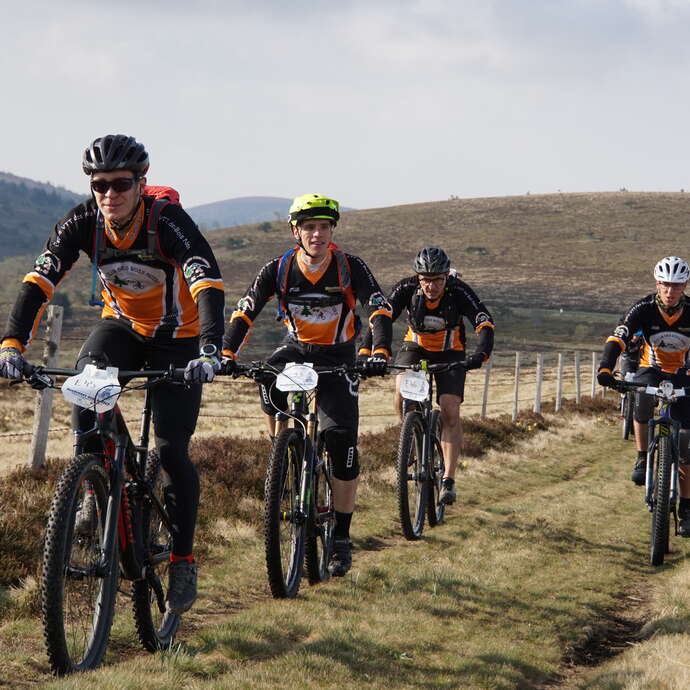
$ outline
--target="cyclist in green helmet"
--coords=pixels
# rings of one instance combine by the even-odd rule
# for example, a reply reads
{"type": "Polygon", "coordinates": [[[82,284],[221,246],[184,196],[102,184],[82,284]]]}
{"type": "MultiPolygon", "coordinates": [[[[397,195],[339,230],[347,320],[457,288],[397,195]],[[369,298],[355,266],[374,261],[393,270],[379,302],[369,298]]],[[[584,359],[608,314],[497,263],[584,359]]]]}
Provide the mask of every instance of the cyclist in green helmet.
{"type": "MultiPolygon", "coordinates": [[[[223,342],[224,365],[227,371],[232,371],[234,362],[255,320],[268,300],[276,295],[278,302],[278,316],[288,330],[284,341],[267,362],[280,367],[288,362],[311,362],[316,366],[350,365],[355,363],[355,340],[359,330],[359,319],[355,311],[358,300],[366,312],[372,332],[372,354],[365,366],[370,375],[385,374],[391,346],[391,314],[390,307],[371,271],[361,258],[344,252],[333,243],[334,230],[340,217],[338,201],[318,194],[306,194],[296,198],[289,211],[290,230],[296,246],[264,265],[232,314],[223,342]]],[[[318,385],[319,425],[333,463],[333,489],[336,518],[334,550],[328,570],[335,576],[343,576],[351,567],[350,525],[355,504],[359,472],[357,445],[358,425],[358,378],[331,375],[321,377],[318,385]]],[[[261,384],[261,406],[266,415],[269,434],[273,436],[275,411],[287,409],[287,396],[276,389],[270,382],[261,384]]]]}

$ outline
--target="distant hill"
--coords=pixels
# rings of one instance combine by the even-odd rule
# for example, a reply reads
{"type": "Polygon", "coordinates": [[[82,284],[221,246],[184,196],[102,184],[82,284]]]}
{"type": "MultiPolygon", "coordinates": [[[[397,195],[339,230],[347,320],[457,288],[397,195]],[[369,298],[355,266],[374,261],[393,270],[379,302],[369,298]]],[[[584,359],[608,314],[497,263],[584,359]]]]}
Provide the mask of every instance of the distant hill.
{"type": "Polygon", "coordinates": [[[233,226],[264,222],[268,222],[287,218],[292,200],[288,198],[261,196],[254,197],[240,197],[201,205],[185,209],[202,230],[213,230],[233,226]]]}
{"type": "Polygon", "coordinates": [[[63,188],[6,173],[0,171],[0,259],[27,254],[36,254],[44,244],[52,226],[73,206],[85,197],[63,188]]]}
{"type": "MultiPolygon", "coordinates": [[[[271,222],[287,218],[292,199],[279,197],[257,196],[255,197],[240,197],[201,205],[185,209],[202,230],[212,230],[243,225],[271,222]]],[[[353,209],[346,207],[341,207],[342,212],[353,209]]]]}

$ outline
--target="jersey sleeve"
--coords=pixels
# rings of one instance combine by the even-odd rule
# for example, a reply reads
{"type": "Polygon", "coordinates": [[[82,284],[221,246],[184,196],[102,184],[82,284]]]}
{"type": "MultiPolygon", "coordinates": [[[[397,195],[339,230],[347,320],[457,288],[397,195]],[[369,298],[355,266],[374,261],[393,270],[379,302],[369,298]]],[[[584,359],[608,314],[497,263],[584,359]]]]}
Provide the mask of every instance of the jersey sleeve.
{"type": "Polygon", "coordinates": [[[241,349],[245,345],[254,322],[267,302],[275,295],[278,265],[280,256],[265,264],[251,285],[239,301],[230,318],[223,340],[223,355],[235,359],[241,349]]]}
{"type": "MultiPolygon", "coordinates": [[[[388,297],[388,302],[391,309],[391,324],[395,322],[409,302],[415,288],[410,289],[409,279],[403,279],[396,284],[392,289],[388,297]]],[[[364,331],[360,346],[358,351],[358,355],[363,356],[370,356],[372,353],[372,346],[373,336],[370,324],[364,331]]]]}
{"type": "Polygon", "coordinates": [[[392,307],[382,292],[377,282],[366,263],[358,257],[348,254],[347,256],[351,269],[353,289],[368,318],[368,326],[371,330],[372,341],[371,346],[371,354],[381,353],[391,357],[392,351],[391,345],[392,339],[392,307]]]}
{"type": "Polygon", "coordinates": [[[5,332],[2,337],[3,344],[6,340],[23,351],[31,341],[37,329],[44,311],[54,294],[56,288],[78,258],[80,250],[90,253],[93,234],[92,230],[96,212],[95,206],[90,201],[75,207],[66,214],[64,218],[55,225],[43,252],[36,258],[32,269],[25,275],[13,308],[9,316],[5,332]]]}
{"type": "Polygon", "coordinates": [[[163,254],[172,259],[180,266],[186,283],[198,309],[200,326],[200,344],[214,344],[220,349],[222,341],[224,325],[224,286],[218,265],[212,250],[207,241],[189,215],[177,204],[170,204],[163,209],[159,221],[159,235],[163,254]]]}
{"type": "Polygon", "coordinates": [[[599,367],[599,371],[606,370],[604,371],[612,372],[619,355],[627,349],[633,336],[642,329],[644,318],[644,313],[648,304],[647,298],[637,302],[631,307],[605,342],[599,367]]]}
{"type": "Polygon", "coordinates": [[[478,338],[476,353],[480,353],[484,355],[484,359],[488,361],[493,349],[495,324],[492,316],[487,308],[472,289],[467,284],[462,281],[458,281],[458,285],[456,289],[461,313],[470,321],[478,338]]]}

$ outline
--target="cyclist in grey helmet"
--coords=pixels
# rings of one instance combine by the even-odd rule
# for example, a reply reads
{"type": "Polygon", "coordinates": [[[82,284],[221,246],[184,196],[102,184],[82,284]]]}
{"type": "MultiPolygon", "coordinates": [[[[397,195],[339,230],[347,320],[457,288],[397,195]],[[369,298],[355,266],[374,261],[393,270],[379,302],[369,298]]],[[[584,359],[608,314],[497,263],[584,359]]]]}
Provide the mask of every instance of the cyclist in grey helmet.
{"type": "MultiPolygon", "coordinates": [[[[392,308],[394,321],[406,309],[408,327],[395,364],[413,364],[425,359],[432,363],[443,363],[465,361],[467,369],[479,369],[492,353],[494,336],[494,322],[488,310],[470,287],[455,274],[445,251],[437,247],[424,247],[416,256],[413,263],[415,274],[400,281],[393,287],[388,299],[392,308]],[[464,319],[468,320],[479,337],[475,351],[467,357],[464,319]]],[[[441,442],[445,463],[445,471],[440,499],[445,504],[452,504],[456,499],[455,475],[462,446],[462,427],[460,419],[460,407],[464,396],[466,368],[455,368],[434,375],[437,387],[437,399],[441,410],[442,428],[441,442]]],[[[367,331],[359,351],[359,357],[370,356],[371,340],[367,331]]],[[[400,375],[396,384],[395,408],[402,417],[402,399],[399,392],[400,375]]]]}

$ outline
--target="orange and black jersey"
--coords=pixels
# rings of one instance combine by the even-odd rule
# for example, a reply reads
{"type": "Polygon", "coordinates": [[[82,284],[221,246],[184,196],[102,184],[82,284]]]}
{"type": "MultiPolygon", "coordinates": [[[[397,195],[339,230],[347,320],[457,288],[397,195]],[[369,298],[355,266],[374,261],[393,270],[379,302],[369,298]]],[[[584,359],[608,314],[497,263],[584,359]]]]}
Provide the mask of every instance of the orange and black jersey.
{"type": "MultiPolygon", "coordinates": [[[[283,307],[281,315],[291,337],[298,342],[323,346],[352,342],[358,331],[358,320],[343,291],[336,257],[332,249],[321,265],[315,269],[304,261],[303,251],[298,249],[287,271],[287,290],[284,295],[280,293],[278,282],[279,265],[282,257],[275,258],[264,266],[233,312],[223,343],[223,353],[234,358],[242,347],[255,320],[267,302],[274,296],[278,297],[283,307]]],[[[390,355],[392,332],[390,307],[381,292],[378,284],[365,262],[355,255],[343,254],[348,263],[351,289],[366,311],[373,334],[374,347],[380,351],[390,355]]]]}
{"type": "Polygon", "coordinates": [[[676,373],[679,368],[685,364],[686,355],[690,349],[690,301],[683,295],[683,307],[670,316],[661,311],[656,303],[656,294],[650,294],[634,304],[606,342],[599,369],[612,370],[619,355],[629,347],[632,336],[640,330],[643,338],[639,365],[643,367],[656,367],[667,373],[676,373]]]}
{"type": "MultiPolygon", "coordinates": [[[[438,300],[431,302],[425,298],[420,288],[417,275],[400,280],[393,288],[388,299],[393,311],[393,322],[397,319],[405,308],[407,312],[408,328],[403,341],[414,343],[425,350],[435,352],[464,350],[466,345],[466,337],[463,319],[468,319],[479,337],[477,352],[482,352],[487,360],[493,349],[494,322],[488,310],[475,293],[465,282],[452,275],[448,277],[444,293],[438,300]]],[[[364,355],[371,354],[369,333],[366,333],[359,354],[364,355]]]]}
{"type": "Polygon", "coordinates": [[[183,338],[200,336],[201,343],[221,345],[223,329],[224,291],[219,269],[211,249],[193,221],[180,206],[170,203],[164,207],[159,217],[156,232],[157,247],[154,256],[148,252],[146,227],[153,199],[145,195],[129,234],[121,239],[105,224],[94,200],[88,200],[72,209],[55,227],[43,253],[36,259],[33,270],[27,274],[9,320],[3,340],[10,339],[23,348],[29,343],[44,309],[53,296],[56,287],[78,258],[80,250],[92,259],[98,256],[98,272],[102,283],[103,317],[116,318],[126,323],[137,333],[151,338],[183,338]]]}

